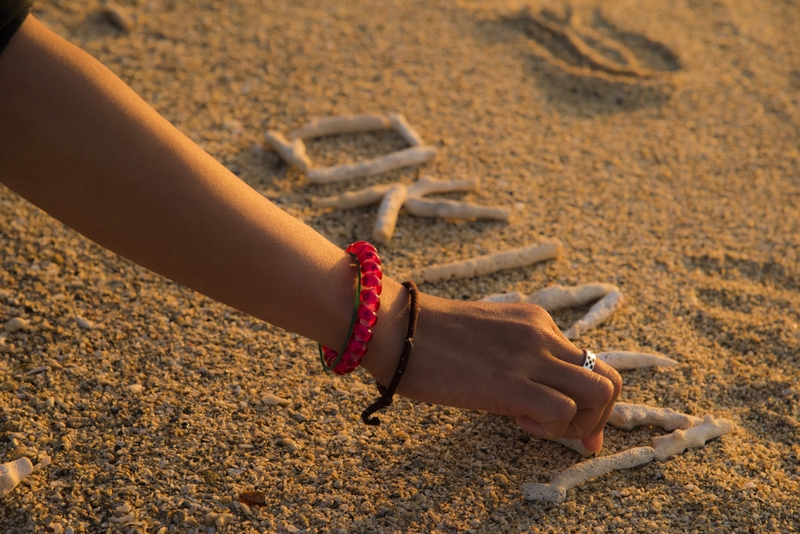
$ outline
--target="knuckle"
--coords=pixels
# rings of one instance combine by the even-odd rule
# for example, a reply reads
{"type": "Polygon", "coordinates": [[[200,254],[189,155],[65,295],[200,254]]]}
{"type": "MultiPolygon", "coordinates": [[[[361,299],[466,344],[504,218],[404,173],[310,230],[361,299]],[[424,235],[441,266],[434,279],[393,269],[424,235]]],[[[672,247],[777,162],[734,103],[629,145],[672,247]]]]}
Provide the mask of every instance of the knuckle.
{"type": "Polygon", "coordinates": [[[565,399],[557,403],[553,410],[554,415],[556,420],[569,422],[572,421],[577,413],[577,404],[571,399],[565,399]]]}
{"type": "Polygon", "coordinates": [[[608,377],[612,384],[614,389],[614,398],[618,397],[621,391],[623,385],[621,376],[619,374],[616,370],[612,369],[611,375],[608,377]]]}
{"type": "Polygon", "coordinates": [[[568,437],[575,439],[578,439],[586,437],[590,435],[592,430],[593,430],[593,426],[583,421],[578,421],[571,423],[568,433],[568,437]]]}
{"type": "Polygon", "coordinates": [[[597,382],[597,388],[596,393],[598,398],[605,402],[606,404],[614,398],[615,398],[619,391],[616,385],[611,380],[607,378],[603,378],[597,382]]]}
{"type": "Polygon", "coordinates": [[[521,317],[525,317],[524,323],[531,326],[536,330],[543,331],[548,331],[554,323],[552,318],[548,312],[538,305],[532,304],[524,304],[520,309],[521,317]]]}

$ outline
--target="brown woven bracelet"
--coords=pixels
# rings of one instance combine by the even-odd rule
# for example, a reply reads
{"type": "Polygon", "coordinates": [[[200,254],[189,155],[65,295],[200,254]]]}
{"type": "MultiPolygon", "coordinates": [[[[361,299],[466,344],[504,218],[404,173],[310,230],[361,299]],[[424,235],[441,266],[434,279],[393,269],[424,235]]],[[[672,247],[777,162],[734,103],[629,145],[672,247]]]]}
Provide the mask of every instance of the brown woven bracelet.
{"type": "Polygon", "coordinates": [[[402,284],[408,289],[410,298],[410,310],[408,328],[403,350],[397,368],[388,388],[383,387],[379,382],[377,387],[382,396],[362,412],[361,416],[364,423],[372,426],[376,426],[380,425],[380,420],[377,416],[371,417],[374,413],[391,405],[393,401],[393,397],[407,366],[411,351],[413,348],[413,343],[416,331],[418,316],[418,289],[416,285],[413,281],[407,281],[402,284]]]}

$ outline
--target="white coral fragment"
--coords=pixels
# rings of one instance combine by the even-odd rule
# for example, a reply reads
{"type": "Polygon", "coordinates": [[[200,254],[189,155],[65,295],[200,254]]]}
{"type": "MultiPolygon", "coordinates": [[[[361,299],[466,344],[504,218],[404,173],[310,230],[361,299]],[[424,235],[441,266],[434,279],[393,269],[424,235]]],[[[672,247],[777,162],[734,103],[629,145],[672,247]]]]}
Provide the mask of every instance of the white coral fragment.
{"type": "Polygon", "coordinates": [[[406,210],[412,215],[420,217],[433,217],[463,219],[470,219],[474,218],[498,220],[508,222],[510,215],[509,209],[495,207],[483,206],[443,199],[437,200],[431,200],[416,198],[409,198],[405,204],[406,210]]]}
{"type": "Polygon", "coordinates": [[[653,425],[668,431],[679,429],[688,429],[701,422],[701,418],[681,413],[671,409],[635,404],[617,402],[612,410],[607,423],[617,428],[629,430],[639,426],[653,425]]]}
{"type": "Polygon", "coordinates": [[[575,286],[564,286],[556,285],[526,296],[518,292],[491,295],[482,299],[483,301],[500,302],[524,302],[538,305],[550,312],[561,309],[583,305],[594,300],[601,299],[589,310],[585,316],[564,332],[565,336],[569,339],[575,339],[583,333],[605,321],[621,304],[623,297],[621,292],[614,284],[600,283],[591,283],[575,286]]]}
{"type": "Polygon", "coordinates": [[[637,447],[612,455],[590,459],[576,464],[558,475],[548,484],[528,483],[521,486],[522,493],[527,500],[534,500],[561,503],[565,501],[567,490],[587,481],[615,470],[631,468],[649,463],[655,458],[655,450],[650,447],[637,447]]]}
{"type": "Polygon", "coordinates": [[[274,131],[267,131],[264,135],[264,139],[270,147],[277,152],[280,157],[291,165],[295,166],[304,171],[308,171],[311,167],[311,161],[307,154],[305,145],[301,139],[296,139],[292,141],[287,140],[280,132],[274,131]]]}
{"type": "Polygon", "coordinates": [[[261,402],[265,405],[270,406],[276,406],[278,405],[283,406],[287,406],[291,404],[291,399],[284,398],[271,394],[266,394],[261,398],[261,402]]]}
{"type": "Polygon", "coordinates": [[[630,351],[611,351],[596,354],[598,358],[616,370],[625,370],[654,367],[658,366],[669,367],[676,366],[680,363],[664,355],[652,353],[645,353],[630,351]]]}
{"type": "Polygon", "coordinates": [[[425,145],[424,141],[417,131],[410,125],[402,114],[390,114],[388,118],[392,128],[411,146],[421,146],[425,145]]]}
{"type": "MultiPolygon", "coordinates": [[[[428,177],[422,177],[412,185],[407,187],[407,198],[402,205],[408,213],[415,216],[466,219],[478,218],[508,221],[510,217],[510,211],[503,208],[475,205],[471,203],[440,199],[435,200],[421,199],[427,194],[460,191],[477,191],[479,187],[479,181],[475,179],[451,180],[435,180],[428,177]]],[[[345,209],[361,207],[380,202],[389,191],[398,184],[382,184],[344,193],[343,194],[315,200],[319,206],[345,209]]],[[[382,241],[387,242],[391,237],[390,233],[382,241]]]]}
{"type": "Polygon", "coordinates": [[[34,467],[31,461],[26,457],[22,457],[16,460],[0,465],[0,498],[4,497],[10,493],[22,480],[34,471],[34,467]]]}
{"type": "Polygon", "coordinates": [[[478,191],[480,187],[480,183],[478,179],[443,180],[436,180],[426,176],[422,176],[410,187],[408,193],[410,198],[418,198],[432,194],[450,192],[461,192],[478,191]]]}
{"type": "Polygon", "coordinates": [[[271,148],[290,164],[306,172],[310,183],[328,183],[386,172],[400,167],[424,163],[437,155],[435,147],[425,145],[421,137],[408,122],[403,115],[395,114],[388,117],[382,114],[363,114],[328,117],[314,120],[302,128],[289,132],[288,139],[276,131],[268,131],[265,135],[265,139],[271,148]],[[303,140],[329,135],[385,130],[394,128],[411,147],[379,157],[363,161],[322,168],[313,169],[303,140]]]}
{"type": "Polygon", "coordinates": [[[716,419],[710,415],[706,415],[701,423],[687,430],[678,429],[666,436],[658,436],[653,438],[656,460],[664,461],[675,455],[681,454],[689,448],[698,448],[704,446],[707,441],[719,437],[732,431],[734,427],[733,423],[726,419],[716,419]]]}
{"type": "Polygon", "coordinates": [[[391,127],[390,120],[385,116],[381,114],[363,114],[359,115],[349,115],[328,117],[317,119],[312,121],[304,127],[289,132],[288,137],[291,139],[311,139],[329,135],[385,130],[391,127]]]}
{"type": "Polygon", "coordinates": [[[578,453],[582,456],[586,458],[593,456],[595,453],[587,448],[580,439],[570,438],[566,438],[562,437],[554,441],[578,453]]]}
{"type": "Polygon", "coordinates": [[[339,195],[319,199],[315,199],[317,205],[324,207],[329,207],[337,209],[349,209],[367,206],[372,204],[379,203],[384,196],[396,184],[380,184],[354,191],[349,191],[339,195]]]}
{"type": "Polygon", "coordinates": [[[432,146],[415,146],[409,148],[364,161],[323,168],[312,169],[307,172],[307,176],[310,182],[318,184],[335,182],[355,178],[369,176],[385,172],[402,167],[424,163],[435,157],[437,150],[432,146]]]}
{"type": "Polygon", "coordinates": [[[540,306],[549,312],[566,308],[577,307],[602,298],[618,288],[614,284],[600,283],[592,283],[575,286],[567,287],[559,285],[549,287],[532,294],[525,299],[525,302],[532,303],[540,306]]]}
{"type": "Polygon", "coordinates": [[[496,272],[501,270],[521,267],[558,257],[563,249],[561,241],[556,238],[551,238],[536,244],[493,253],[447,264],[437,264],[413,272],[408,276],[417,283],[434,282],[443,280],[469,278],[496,272]]]}
{"type": "Polygon", "coordinates": [[[490,295],[480,300],[486,302],[509,303],[520,303],[525,299],[525,295],[519,292],[508,292],[510,293],[496,294],[490,295]]]}
{"type": "MultiPolygon", "coordinates": [[[[689,429],[703,421],[701,418],[681,413],[671,409],[629,403],[617,402],[614,407],[606,423],[618,429],[629,430],[639,426],[656,426],[668,431],[679,429],[689,429]]],[[[595,454],[584,446],[580,439],[564,438],[558,438],[556,442],[580,454],[584,457],[590,457],[595,454]]]]}
{"type": "Polygon", "coordinates": [[[407,197],[407,187],[401,184],[397,184],[390,189],[384,196],[378,211],[376,222],[373,231],[373,238],[380,243],[387,243],[393,235],[397,220],[398,215],[407,197]]]}
{"type": "Polygon", "coordinates": [[[592,306],[585,316],[574,324],[563,333],[570,341],[579,338],[582,334],[607,320],[622,303],[624,299],[623,294],[618,290],[613,290],[592,306]]]}

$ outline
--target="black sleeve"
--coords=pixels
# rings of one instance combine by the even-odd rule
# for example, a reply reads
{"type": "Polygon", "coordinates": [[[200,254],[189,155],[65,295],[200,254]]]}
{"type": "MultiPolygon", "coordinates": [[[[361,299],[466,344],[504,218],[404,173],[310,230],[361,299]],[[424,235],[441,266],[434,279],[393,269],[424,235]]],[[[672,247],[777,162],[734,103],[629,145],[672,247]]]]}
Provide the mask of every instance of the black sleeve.
{"type": "Polygon", "coordinates": [[[32,0],[0,0],[0,54],[2,52],[16,31],[20,27],[31,10],[32,0]]]}

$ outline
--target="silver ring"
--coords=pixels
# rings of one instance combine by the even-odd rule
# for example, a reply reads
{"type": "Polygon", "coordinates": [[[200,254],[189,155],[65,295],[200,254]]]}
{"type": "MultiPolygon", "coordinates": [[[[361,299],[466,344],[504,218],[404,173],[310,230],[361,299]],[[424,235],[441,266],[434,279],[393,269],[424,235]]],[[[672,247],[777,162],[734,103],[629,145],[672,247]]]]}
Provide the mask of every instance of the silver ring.
{"type": "Polygon", "coordinates": [[[585,359],[582,367],[589,370],[589,371],[593,371],[596,363],[597,358],[595,354],[587,349],[582,349],[585,354],[585,359]]]}

